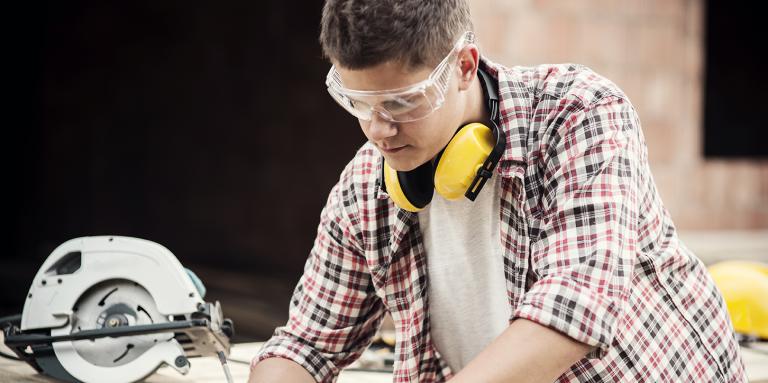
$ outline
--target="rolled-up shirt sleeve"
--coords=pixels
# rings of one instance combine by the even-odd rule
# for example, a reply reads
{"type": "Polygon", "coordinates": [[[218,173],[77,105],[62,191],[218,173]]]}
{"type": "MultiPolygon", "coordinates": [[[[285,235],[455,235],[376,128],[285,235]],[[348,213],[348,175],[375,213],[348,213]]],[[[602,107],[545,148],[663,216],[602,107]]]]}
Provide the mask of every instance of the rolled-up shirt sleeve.
{"type": "Polygon", "coordinates": [[[513,318],[524,318],[556,330],[575,340],[596,347],[587,357],[601,358],[609,348],[616,333],[619,319],[628,300],[630,281],[635,260],[637,237],[637,169],[643,149],[636,113],[629,102],[622,97],[609,95],[589,105],[574,108],[561,119],[556,119],[550,147],[542,149],[546,153],[542,158],[543,183],[541,224],[532,240],[530,251],[530,266],[535,278],[513,313],[513,318]]]}
{"type": "Polygon", "coordinates": [[[288,323],[276,329],[272,337],[265,343],[251,363],[252,368],[262,360],[276,357],[291,360],[302,366],[319,382],[334,382],[342,368],[357,359],[370,342],[381,322],[384,311],[380,298],[375,294],[359,242],[359,236],[351,223],[355,219],[349,211],[349,202],[345,202],[340,183],[334,187],[322,212],[315,242],[290,302],[288,323]]]}

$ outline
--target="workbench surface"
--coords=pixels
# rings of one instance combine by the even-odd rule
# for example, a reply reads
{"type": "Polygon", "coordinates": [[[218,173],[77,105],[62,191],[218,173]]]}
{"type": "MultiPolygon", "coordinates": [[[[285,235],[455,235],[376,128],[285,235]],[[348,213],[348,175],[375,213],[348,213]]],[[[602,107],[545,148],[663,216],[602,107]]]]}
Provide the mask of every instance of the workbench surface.
{"type": "MultiPolygon", "coordinates": [[[[188,375],[184,376],[169,367],[161,368],[147,379],[146,383],[174,383],[181,382],[216,383],[227,382],[223,370],[217,358],[212,357],[191,359],[191,369],[188,375]]],[[[33,368],[25,363],[11,360],[0,357],[0,383],[11,382],[53,382],[53,380],[36,373],[33,368]]],[[[747,349],[743,349],[743,355],[747,370],[749,381],[755,383],[768,383],[768,344],[757,345],[762,352],[747,349]]],[[[392,381],[391,374],[376,372],[344,371],[339,378],[338,383],[388,383],[392,381]]],[[[259,348],[262,343],[242,343],[233,345],[230,358],[245,361],[249,361],[259,348]]],[[[248,364],[230,362],[230,368],[235,382],[243,383],[247,380],[249,369],[248,364]]],[[[9,352],[0,341],[0,348],[5,352],[9,352]]]]}

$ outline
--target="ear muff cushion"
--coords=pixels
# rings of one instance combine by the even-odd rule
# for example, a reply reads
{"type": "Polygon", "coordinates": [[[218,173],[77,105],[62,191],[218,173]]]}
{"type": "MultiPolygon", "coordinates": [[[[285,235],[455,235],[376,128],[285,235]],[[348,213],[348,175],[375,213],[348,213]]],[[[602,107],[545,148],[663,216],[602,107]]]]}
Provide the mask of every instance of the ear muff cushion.
{"type": "Polygon", "coordinates": [[[386,161],[384,163],[384,179],[387,192],[396,205],[408,211],[415,212],[422,210],[431,200],[433,195],[432,170],[432,163],[428,162],[411,171],[405,172],[399,172],[390,167],[386,161]]]}
{"type": "Polygon", "coordinates": [[[470,186],[477,172],[491,153],[495,144],[492,130],[484,124],[478,123],[471,123],[460,129],[445,148],[436,166],[434,177],[434,187],[440,195],[449,200],[455,200],[461,198],[470,186]]]}

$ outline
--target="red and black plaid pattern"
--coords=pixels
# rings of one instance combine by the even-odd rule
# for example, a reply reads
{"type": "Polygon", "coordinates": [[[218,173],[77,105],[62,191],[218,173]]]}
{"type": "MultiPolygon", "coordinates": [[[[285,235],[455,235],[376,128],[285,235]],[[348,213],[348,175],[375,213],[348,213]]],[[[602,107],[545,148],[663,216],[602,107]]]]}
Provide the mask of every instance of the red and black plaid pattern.
{"type": "MultiPolygon", "coordinates": [[[[502,178],[500,220],[508,298],[513,314],[510,319],[523,318],[542,324],[596,348],[559,378],[558,382],[741,382],[746,380],[739,350],[723,300],[702,264],[678,239],[674,225],[657,192],[648,165],[647,152],[638,117],[627,97],[611,82],[582,66],[571,64],[505,68],[484,60],[482,64],[499,80],[501,124],[507,135],[507,148],[497,169],[502,178]]],[[[430,339],[426,255],[417,215],[396,208],[381,187],[382,157],[372,145],[366,143],[346,167],[322,211],[317,237],[290,305],[289,319],[263,347],[253,362],[271,357],[289,358],[306,368],[318,382],[330,382],[367,347],[385,312],[392,314],[397,332],[394,382],[442,382],[453,375],[430,339]]]]}

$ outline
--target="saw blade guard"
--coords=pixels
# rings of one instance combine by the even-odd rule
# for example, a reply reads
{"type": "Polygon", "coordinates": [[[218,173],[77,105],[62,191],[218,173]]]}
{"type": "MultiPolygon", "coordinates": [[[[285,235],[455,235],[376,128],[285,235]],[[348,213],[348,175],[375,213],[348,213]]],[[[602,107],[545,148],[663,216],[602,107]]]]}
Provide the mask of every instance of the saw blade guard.
{"type": "Polygon", "coordinates": [[[102,282],[112,280],[130,280],[144,287],[156,303],[159,312],[164,315],[183,315],[196,311],[198,305],[204,302],[190,278],[177,258],[166,248],[154,242],[136,238],[113,236],[99,236],[72,239],[57,247],[46,260],[34,278],[25,302],[22,316],[21,327],[23,331],[48,328],[58,328],[66,325],[73,313],[72,309],[77,301],[88,289],[102,282]]]}
{"type": "MultiPolygon", "coordinates": [[[[153,242],[135,238],[114,236],[76,238],[66,242],[54,250],[37,273],[28,293],[21,319],[21,331],[31,332],[50,331],[51,336],[74,335],[81,331],[113,329],[129,326],[155,325],[172,322],[176,319],[192,319],[208,312],[211,330],[221,330],[221,310],[219,305],[204,302],[199,289],[188,272],[168,249],[153,242]]],[[[228,339],[216,339],[207,329],[189,330],[177,340],[175,332],[159,332],[129,336],[59,341],[50,344],[62,368],[78,381],[116,383],[139,381],[152,373],[165,363],[185,375],[189,370],[188,356],[198,356],[202,353],[195,347],[194,340],[209,348],[213,342],[228,355],[228,339]]]]}

